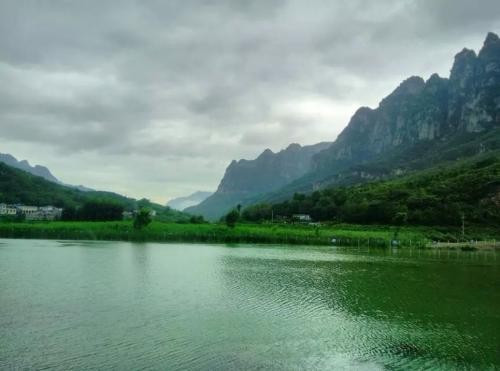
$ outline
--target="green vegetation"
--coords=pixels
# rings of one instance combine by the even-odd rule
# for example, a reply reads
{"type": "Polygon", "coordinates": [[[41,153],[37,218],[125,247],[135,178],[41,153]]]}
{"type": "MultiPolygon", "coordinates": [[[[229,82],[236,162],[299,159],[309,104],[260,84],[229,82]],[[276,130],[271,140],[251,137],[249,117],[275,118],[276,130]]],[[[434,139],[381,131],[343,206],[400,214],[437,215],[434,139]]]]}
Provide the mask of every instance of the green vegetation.
{"type": "Polygon", "coordinates": [[[295,194],[292,199],[280,203],[270,204],[263,203],[248,207],[241,213],[244,220],[255,222],[271,219],[273,214],[275,218],[290,218],[294,214],[309,214],[315,221],[329,221],[358,224],[416,225],[439,226],[461,226],[463,215],[468,223],[495,226],[500,225],[500,155],[488,155],[477,160],[464,162],[450,167],[440,167],[429,170],[417,172],[411,175],[387,181],[380,181],[348,187],[338,187],[314,192],[309,195],[295,194]]]}
{"type": "MultiPolygon", "coordinates": [[[[464,162],[454,166],[438,168],[387,181],[380,181],[349,187],[340,187],[314,192],[309,195],[297,194],[291,200],[275,204],[258,204],[243,209],[236,207],[218,224],[207,224],[202,217],[192,216],[165,209],[146,200],[130,200],[118,195],[96,199],[91,194],[65,188],[14,169],[14,179],[32,182],[30,190],[22,199],[58,205],[55,201],[69,202],[70,206],[65,209],[64,218],[69,221],[53,222],[27,222],[6,218],[0,225],[0,237],[7,238],[74,239],[142,241],[238,243],[238,242],[331,245],[334,238],[336,245],[389,247],[392,240],[398,240],[400,246],[426,246],[431,241],[453,242],[467,240],[500,239],[500,156],[490,154],[476,160],[464,162]],[[272,224],[267,221],[283,222],[294,214],[309,214],[316,220],[322,221],[321,225],[291,224],[272,224]],[[119,219],[122,210],[129,210],[138,207],[142,210],[134,220],[113,222],[107,220],[119,219]],[[53,191],[54,202],[43,198],[45,188],[53,191]],[[158,216],[150,223],[149,210],[155,210],[158,216]],[[461,233],[462,214],[466,221],[465,235],[461,233]],[[93,223],[87,220],[101,220],[93,223]]],[[[4,192],[12,182],[0,177],[0,189],[4,192]]],[[[8,191],[11,196],[17,192],[8,191]]]]}
{"type": "Polygon", "coordinates": [[[146,199],[137,200],[114,193],[101,191],[92,191],[86,192],[51,182],[0,162],[0,202],[11,204],[21,204],[38,206],[51,205],[64,208],[63,220],[112,220],[121,219],[121,210],[130,211],[145,208],[156,211],[156,220],[167,221],[188,221],[190,215],[153,203],[146,199]],[[102,207],[98,205],[107,205],[107,207],[102,207]]]}
{"type": "Polygon", "coordinates": [[[236,223],[239,219],[240,215],[239,211],[237,209],[233,209],[226,215],[224,219],[225,219],[226,225],[231,228],[234,228],[236,224],[236,223]]]}
{"type": "MultiPolygon", "coordinates": [[[[331,245],[334,237],[338,246],[355,246],[388,247],[391,240],[397,236],[401,246],[423,247],[431,241],[458,241],[461,237],[460,228],[401,227],[349,225],[345,224],[316,226],[284,224],[247,224],[239,223],[233,228],[228,227],[224,224],[209,224],[167,223],[154,221],[149,225],[139,230],[134,228],[132,220],[118,222],[62,222],[0,223],[0,238],[68,239],[85,240],[113,240],[136,241],[179,242],[245,243],[259,243],[331,245]]],[[[500,234],[499,228],[485,228],[476,227],[466,229],[465,239],[500,239],[500,234]]]]}
{"type": "Polygon", "coordinates": [[[203,217],[204,216],[198,215],[194,215],[189,218],[189,223],[196,224],[200,224],[207,223],[203,217]]]}
{"type": "Polygon", "coordinates": [[[124,207],[116,201],[104,200],[88,200],[79,208],[67,207],[63,212],[62,219],[68,221],[75,220],[84,221],[106,221],[121,220],[124,207]]]}
{"type": "Polygon", "coordinates": [[[146,209],[141,209],[136,215],[134,219],[133,226],[135,229],[140,230],[149,225],[152,221],[150,213],[151,213],[150,210],[146,209]]]}

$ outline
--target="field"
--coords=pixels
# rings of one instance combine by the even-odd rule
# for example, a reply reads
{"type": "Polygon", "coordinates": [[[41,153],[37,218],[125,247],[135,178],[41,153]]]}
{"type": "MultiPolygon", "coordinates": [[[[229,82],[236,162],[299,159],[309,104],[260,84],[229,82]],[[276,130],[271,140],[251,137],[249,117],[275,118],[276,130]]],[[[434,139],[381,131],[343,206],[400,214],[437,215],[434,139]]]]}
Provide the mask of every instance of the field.
{"type": "MultiPolygon", "coordinates": [[[[433,241],[452,242],[459,241],[460,231],[448,228],[411,227],[369,226],[343,224],[315,226],[308,225],[260,224],[238,224],[235,228],[230,228],[223,224],[190,224],[155,222],[141,230],[135,230],[130,221],[120,221],[116,222],[40,222],[0,223],[0,238],[66,239],[81,240],[106,240],[172,242],[252,243],[331,245],[334,238],[337,246],[362,246],[385,247],[390,246],[392,240],[397,240],[399,246],[424,247],[433,241]]],[[[486,228],[474,228],[467,232],[465,239],[486,240],[500,239],[500,231],[486,228]]]]}

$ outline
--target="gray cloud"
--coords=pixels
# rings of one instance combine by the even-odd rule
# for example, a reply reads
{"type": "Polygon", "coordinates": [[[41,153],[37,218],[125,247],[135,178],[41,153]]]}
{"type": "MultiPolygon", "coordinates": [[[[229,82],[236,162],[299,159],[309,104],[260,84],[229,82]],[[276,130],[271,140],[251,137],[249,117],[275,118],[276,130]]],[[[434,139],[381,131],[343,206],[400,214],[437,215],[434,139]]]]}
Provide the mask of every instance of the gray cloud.
{"type": "Polygon", "coordinates": [[[447,76],[454,54],[465,46],[479,48],[487,31],[499,31],[500,3],[496,0],[484,0],[479,3],[463,0],[316,1],[282,0],[240,1],[67,1],[5,0],[0,3],[0,138],[4,151],[47,165],[64,181],[120,191],[136,197],[146,196],[161,201],[199,189],[214,189],[226,166],[233,158],[254,157],[267,146],[276,151],[293,141],[306,144],[335,139],[358,105],[375,105],[404,78],[418,73],[427,78],[433,71],[447,76]]]}

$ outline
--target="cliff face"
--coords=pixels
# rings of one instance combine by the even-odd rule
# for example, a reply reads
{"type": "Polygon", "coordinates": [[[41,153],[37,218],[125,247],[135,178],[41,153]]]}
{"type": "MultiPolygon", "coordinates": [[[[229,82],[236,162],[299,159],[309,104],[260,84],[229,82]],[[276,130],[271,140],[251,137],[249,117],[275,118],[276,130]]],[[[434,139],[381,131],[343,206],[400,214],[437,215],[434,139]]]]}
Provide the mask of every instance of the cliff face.
{"type": "Polygon", "coordinates": [[[331,143],[324,142],[309,146],[301,146],[297,144],[291,144],[285,150],[275,153],[267,149],[254,160],[233,160],[227,168],[216,192],[198,205],[186,209],[185,211],[194,214],[200,214],[210,219],[216,219],[225,214],[228,210],[240,203],[244,204],[246,199],[259,194],[273,191],[297,179],[312,170],[312,158],[316,153],[329,147],[331,143]]]}
{"type": "Polygon", "coordinates": [[[479,54],[465,48],[456,55],[449,78],[443,78],[434,73],[426,82],[421,77],[413,76],[404,81],[374,109],[362,107],[355,112],[347,126],[333,144],[326,143],[307,147],[292,145],[284,151],[274,154],[268,149],[254,161],[233,161],[227,169],[216,193],[195,208],[185,210],[212,218],[220,216],[238,203],[280,200],[292,196],[294,192],[309,192],[326,186],[350,184],[401,175],[407,170],[428,167],[440,162],[449,161],[486,151],[500,148],[500,39],[496,34],[489,33],[479,54]]]}
{"type": "Polygon", "coordinates": [[[326,149],[331,143],[320,143],[315,145],[302,147],[298,144],[291,144],[285,150],[275,153],[267,149],[259,156],[254,160],[246,160],[232,161],[226,170],[225,174],[218,187],[217,193],[231,193],[235,191],[251,195],[269,191],[280,187],[298,178],[311,170],[311,162],[312,156],[322,150],[326,149]]]}
{"type": "Polygon", "coordinates": [[[315,171],[327,173],[336,172],[352,165],[371,161],[378,156],[400,146],[410,146],[423,141],[446,140],[458,134],[482,132],[500,126],[500,40],[496,34],[489,33],[479,54],[466,48],[456,55],[449,79],[442,78],[435,74],[426,81],[419,77],[411,77],[403,82],[374,109],[363,107],[356,112],[345,129],[331,147],[315,156],[313,160],[315,171]]]}

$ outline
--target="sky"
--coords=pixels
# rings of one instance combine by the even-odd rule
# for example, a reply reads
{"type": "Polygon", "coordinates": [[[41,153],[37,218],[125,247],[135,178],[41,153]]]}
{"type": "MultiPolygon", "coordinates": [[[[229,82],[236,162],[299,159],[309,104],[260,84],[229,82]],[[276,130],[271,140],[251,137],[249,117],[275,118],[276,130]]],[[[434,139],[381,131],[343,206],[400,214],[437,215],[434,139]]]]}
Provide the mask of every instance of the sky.
{"type": "Polygon", "coordinates": [[[207,0],[203,1],[169,0],[130,1],[126,0],[1,0],[0,5],[0,152],[46,166],[63,182],[116,192],[136,198],[146,197],[159,203],[200,190],[215,190],[227,166],[233,159],[256,158],[266,147],[276,152],[295,142],[303,145],[335,140],[357,108],[363,106],[374,107],[406,78],[416,74],[426,79],[435,72],[447,78],[455,54],[465,47],[478,51],[488,31],[500,33],[500,0],[391,0],[377,1],[207,0]]]}

